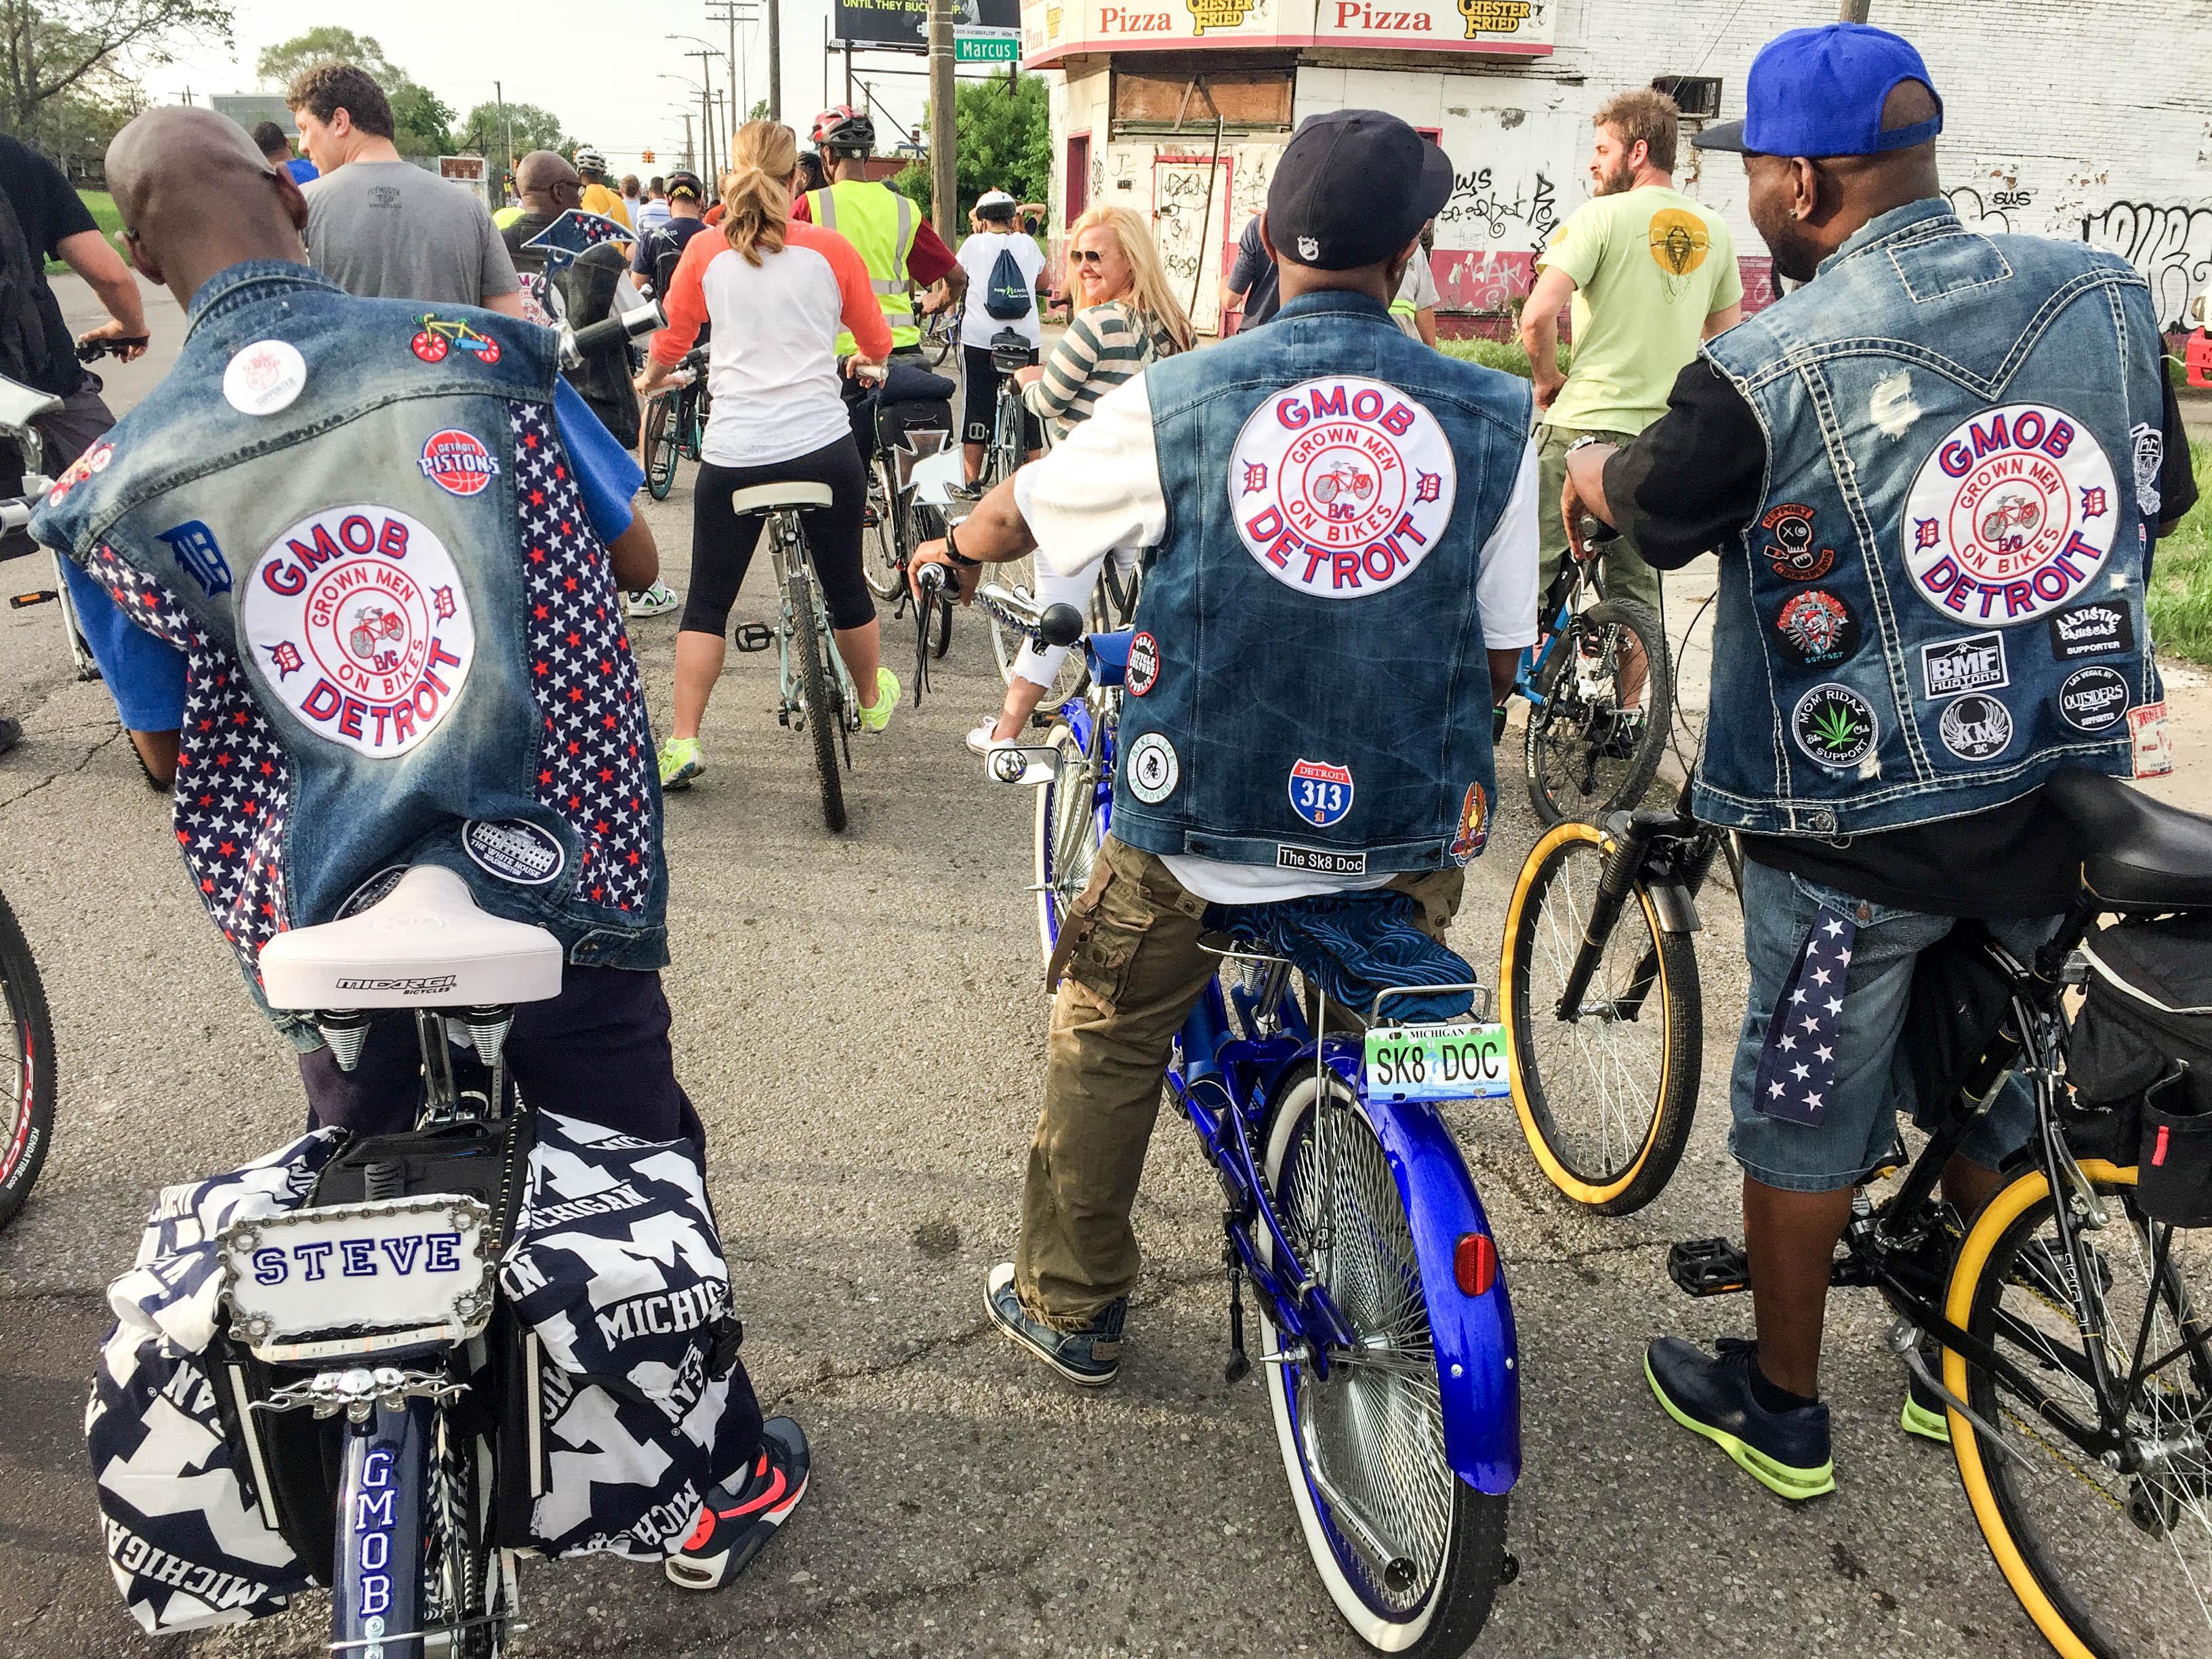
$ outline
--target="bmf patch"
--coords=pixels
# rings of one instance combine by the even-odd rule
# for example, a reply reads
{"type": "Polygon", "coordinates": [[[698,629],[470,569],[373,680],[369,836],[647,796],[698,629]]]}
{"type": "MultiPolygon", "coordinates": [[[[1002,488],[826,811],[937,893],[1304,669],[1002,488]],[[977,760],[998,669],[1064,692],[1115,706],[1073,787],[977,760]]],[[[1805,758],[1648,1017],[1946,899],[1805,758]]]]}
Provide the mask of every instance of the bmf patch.
{"type": "Polygon", "coordinates": [[[1903,523],[1904,557],[1921,599],[1946,614],[2005,624],[2040,617],[2077,598],[2100,573],[2118,533],[2112,464],[2094,437],[2057,409],[2019,403],[1983,411],[1952,428],[1922,464],[1906,497],[1903,523]]]}
{"type": "Polygon", "coordinates": [[[1940,700],[1964,693],[2006,687],[2009,681],[2002,635],[1993,630],[1924,645],[1920,648],[1924,696],[1930,700],[1940,700]]]}
{"type": "Polygon", "coordinates": [[[1352,808],[1355,787],[1352,771],[1347,768],[1301,758],[1295,763],[1290,773],[1288,784],[1291,803],[1297,816],[1316,827],[1327,828],[1341,821],[1352,808]]]}
{"type": "Polygon", "coordinates": [[[1455,463],[1443,428],[1425,407],[1388,385],[1359,377],[1332,376],[1304,380],[1267,398],[1248,417],[1235,442],[1226,483],[1232,517],[1248,551],[1272,577],[1299,592],[1329,599],[1354,599],[1388,589],[1413,574],[1448,525],[1455,497],[1455,463]]]}
{"type": "Polygon", "coordinates": [[[241,620],[252,659],[276,678],[264,683],[316,734],[375,759],[394,758],[422,743],[446,717],[468,676],[475,653],[472,620],[459,574],[449,552],[428,527],[404,513],[366,504],[328,508],[296,523],[260,555],[240,599],[241,620]]]}
{"type": "Polygon", "coordinates": [[[468,432],[448,428],[433,434],[423,444],[419,462],[422,476],[450,494],[466,498],[480,494],[499,473],[499,464],[482,441],[468,432]]]}
{"type": "Polygon", "coordinates": [[[233,590],[232,573],[211,529],[202,520],[184,521],[168,532],[159,532],[158,538],[169,547],[178,564],[210,596],[233,590]]]}

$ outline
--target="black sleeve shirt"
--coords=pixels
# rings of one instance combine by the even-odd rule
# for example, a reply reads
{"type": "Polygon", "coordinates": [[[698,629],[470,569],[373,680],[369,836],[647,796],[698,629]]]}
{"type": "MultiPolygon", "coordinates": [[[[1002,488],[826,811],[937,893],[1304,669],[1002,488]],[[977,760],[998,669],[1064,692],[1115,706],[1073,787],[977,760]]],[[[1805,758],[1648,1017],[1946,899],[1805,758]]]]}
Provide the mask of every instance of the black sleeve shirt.
{"type": "Polygon", "coordinates": [[[0,135],[0,187],[19,225],[33,264],[35,283],[27,300],[36,308],[46,349],[40,361],[0,366],[20,374],[38,389],[60,397],[70,394],[82,384],[85,376],[74,355],[74,340],[42,270],[42,259],[57,257],[60,242],[83,231],[97,231],[96,222],[61,170],[46,157],[9,137],[0,135]]]}

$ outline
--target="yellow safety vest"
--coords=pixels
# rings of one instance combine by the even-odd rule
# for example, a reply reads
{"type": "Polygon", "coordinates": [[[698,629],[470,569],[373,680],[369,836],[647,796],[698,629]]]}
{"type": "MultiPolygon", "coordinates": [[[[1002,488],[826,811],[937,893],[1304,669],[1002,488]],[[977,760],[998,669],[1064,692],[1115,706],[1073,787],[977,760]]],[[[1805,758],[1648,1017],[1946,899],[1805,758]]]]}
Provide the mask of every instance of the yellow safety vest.
{"type": "MultiPolygon", "coordinates": [[[[919,228],[914,205],[908,198],[880,184],[850,179],[806,194],[812,222],[843,236],[860,255],[869,272],[872,289],[892,331],[894,349],[915,347],[920,340],[908,291],[908,259],[919,228]]],[[[840,331],[834,349],[840,356],[857,349],[850,331],[840,331]]]]}

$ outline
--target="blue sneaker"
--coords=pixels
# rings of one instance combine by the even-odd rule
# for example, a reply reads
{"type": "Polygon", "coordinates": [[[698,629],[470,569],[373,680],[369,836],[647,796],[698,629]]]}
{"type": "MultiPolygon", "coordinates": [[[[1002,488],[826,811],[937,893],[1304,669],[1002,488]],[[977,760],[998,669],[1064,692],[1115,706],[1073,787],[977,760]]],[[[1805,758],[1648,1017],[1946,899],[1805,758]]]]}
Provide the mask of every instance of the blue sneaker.
{"type": "Polygon", "coordinates": [[[1127,1309],[1127,1297],[1115,1299],[1079,1331],[1061,1332],[1033,1317],[1024,1309],[1014,1286],[1015,1271],[1012,1263],[1000,1263],[987,1275],[986,1302],[989,1315],[1007,1339],[1025,1348],[1069,1380],[1087,1389],[1109,1385],[1118,1373],[1120,1348],[1127,1309]]]}
{"type": "Polygon", "coordinates": [[[1784,1498],[1798,1502],[1834,1492],[1829,1410],[1823,1402],[1776,1413],[1761,1407],[1752,1394],[1749,1372],[1756,1354],[1755,1342],[1720,1338],[1716,1358],[1679,1339],[1662,1338],[1647,1348],[1646,1377],[1660,1405],[1676,1423],[1719,1446],[1753,1479],[1784,1498]]]}

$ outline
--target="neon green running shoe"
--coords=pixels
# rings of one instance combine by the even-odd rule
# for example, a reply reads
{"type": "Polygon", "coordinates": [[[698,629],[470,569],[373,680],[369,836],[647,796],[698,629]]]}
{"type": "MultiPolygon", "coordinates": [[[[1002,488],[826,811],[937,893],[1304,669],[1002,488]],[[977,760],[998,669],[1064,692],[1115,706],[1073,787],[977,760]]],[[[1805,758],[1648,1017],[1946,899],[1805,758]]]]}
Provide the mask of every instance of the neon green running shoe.
{"type": "Polygon", "coordinates": [[[660,785],[665,791],[688,789],[692,781],[705,770],[697,738],[671,738],[664,741],[658,753],[658,765],[660,785]]]}
{"type": "MultiPolygon", "coordinates": [[[[1907,1433],[1948,1447],[1950,1442],[1947,1406],[1941,1396],[1924,1388],[1917,1376],[1908,1371],[1908,1385],[1900,1417],[1900,1426],[1907,1433]]],[[[1935,1370],[1942,1365],[1942,1355],[1941,1348],[1923,1348],[1921,1356],[1935,1370]]]]}
{"type": "Polygon", "coordinates": [[[896,675],[886,666],[879,664],[875,700],[872,706],[864,708],[859,712],[862,729],[872,732],[880,732],[885,728],[900,698],[901,684],[896,675]]]}
{"type": "Polygon", "coordinates": [[[1719,1446],[1739,1467],[1768,1489],[1791,1501],[1802,1501],[1835,1491],[1828,1407],[1820,1401],[1783,1412],[1768,1411],[1758,1402],[1750,1386],[1750,1366],[1756,1361],[1754,1343],[1722,1337],[1714,1358],[1679,1339],[1662,1338],[1650,1345],[1644,1374],[1659,1404],[1678,1425],[1719,1446]]]}

